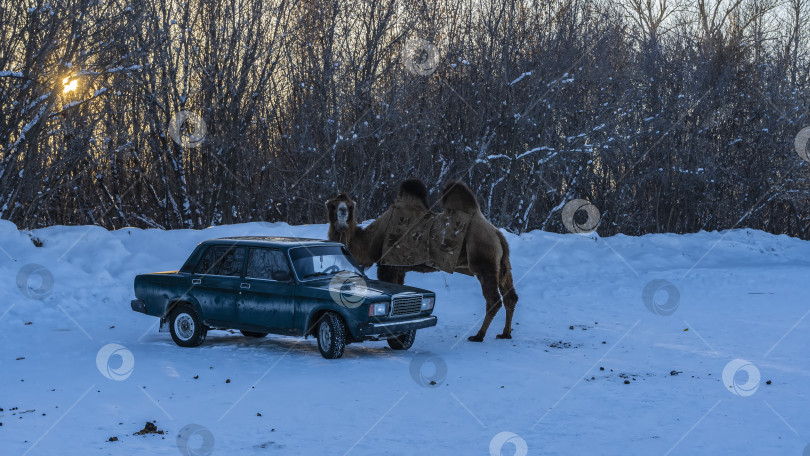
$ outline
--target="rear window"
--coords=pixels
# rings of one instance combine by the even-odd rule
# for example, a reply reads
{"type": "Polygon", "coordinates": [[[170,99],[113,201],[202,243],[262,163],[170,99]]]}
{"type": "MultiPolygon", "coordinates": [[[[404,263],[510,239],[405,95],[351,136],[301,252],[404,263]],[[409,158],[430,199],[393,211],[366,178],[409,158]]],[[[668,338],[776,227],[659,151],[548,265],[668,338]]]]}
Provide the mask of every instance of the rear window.
{"type": "Polygon", "coordinates": [[[244,262],[245,254],[245,247],[223,246],[213,246],[208,248],[195,269],[194,274],[201,274],[241,277],[242,266],[244,262]]]}

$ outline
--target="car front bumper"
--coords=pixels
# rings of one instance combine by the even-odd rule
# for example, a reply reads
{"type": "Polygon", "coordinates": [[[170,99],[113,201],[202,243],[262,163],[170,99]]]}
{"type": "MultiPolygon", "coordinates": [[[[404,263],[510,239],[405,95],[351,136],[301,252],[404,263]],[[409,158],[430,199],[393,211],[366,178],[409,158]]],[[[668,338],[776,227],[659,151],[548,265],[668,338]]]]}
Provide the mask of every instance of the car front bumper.
{"type": "Polygon", "coordinates": [[[428,327],[437,326],[437,316],[430,315],[430,316],[398,321],[362,323],[358,327],[358,332],[361,337],[366,338],[387,338],[387,336],[399,335],[410,331],[428,327]]]}

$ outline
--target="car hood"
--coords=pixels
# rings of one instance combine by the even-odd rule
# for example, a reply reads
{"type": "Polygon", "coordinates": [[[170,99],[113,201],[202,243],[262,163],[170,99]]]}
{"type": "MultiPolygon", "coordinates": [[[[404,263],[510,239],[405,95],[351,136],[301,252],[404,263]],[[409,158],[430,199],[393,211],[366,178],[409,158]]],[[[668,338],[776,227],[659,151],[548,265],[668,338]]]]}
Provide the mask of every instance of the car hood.
{"type": "Polygon", "coordinates": [[[301,283],[301,286],[305,287],[313,291],[328,294],[347,294],[365,298],[368,301],[374,301],[389,300],[393,295],[401,293],[417,293],[421,294],[434,295],[431,291],[414,287],[375,280],[369,278],[352,275],[343,277],[336,276],[332,278],[327,278],[301,283]]]}

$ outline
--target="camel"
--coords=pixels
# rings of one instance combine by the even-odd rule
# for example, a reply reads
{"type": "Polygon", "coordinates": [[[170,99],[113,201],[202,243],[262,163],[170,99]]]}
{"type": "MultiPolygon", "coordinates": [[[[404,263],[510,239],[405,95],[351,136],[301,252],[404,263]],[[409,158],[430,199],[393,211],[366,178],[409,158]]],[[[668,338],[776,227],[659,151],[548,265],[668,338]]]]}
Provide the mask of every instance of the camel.
{"type": "Polygon", "coordinates": [[[509,256],[509,248],[504,235],[483,216],[474,193],[463,182],[453,181],[446,184],[440,195],[440,200],[444,213],[433,214],[427,201],[428,192],[424,184],[419,179],[408,179],[401,184],[396,202],[379,218],[364,229],[357,225],[354,202],[344,193],[326,202],[327,214],[329,223],[328,240],[344,243],[360,265],[366,268],[378,264],[378,280],[403,284],[407,271],[434,272],[438,270],[434,264],[414,264],[397,266],[378,263],[385,254],[387,217],[394,207],[410,209],[426,218],[461,211],[470,215],[465,236],[462,243],[456,266],[451,271],[473,276],[479,280],[486,303],[486,311],[483,323],[477,334],[469,337],[469,341],[482,342],[490,324],[502,305],[506,308],[506,319],[503,333],[496,335],[497,339],[511,339],[511,324],[518,297],[514,289],[509,256]]]}

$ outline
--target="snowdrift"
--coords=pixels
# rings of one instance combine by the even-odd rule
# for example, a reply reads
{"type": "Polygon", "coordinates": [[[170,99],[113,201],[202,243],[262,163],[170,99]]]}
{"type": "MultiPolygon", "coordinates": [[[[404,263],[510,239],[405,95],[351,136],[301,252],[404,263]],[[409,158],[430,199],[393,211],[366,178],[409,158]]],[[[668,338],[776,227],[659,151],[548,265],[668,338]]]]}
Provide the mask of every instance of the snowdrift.
{"type": "MultiPolygon", "coordinates": [[[[204,345],[190,350],[175,346],[167,333],[158,333],[154,319],[131,311],[132,281],[136,273],[177,269],[198,242],[215,237],[249,235],[325,237],[326,225],[294,226],[260,223],[171,231],[57,226],[28,232],[0,219],[0,363],[0,444],[3,454],[206,454],[232,451],[241,454],[450,454],[801,454],[810,441],[810,356],[810,303],[806,293],[810,267],[810,242],[748,230],[692,234],[602,238],[537,232],[508,236],[518,300],[512,341],[496,340],[494,330],[481,345],[465,341],[478,328],[485,308],[476,279],[462,275],[409,273],[405,283],[437,291],[438,326],[420,332],[410,352],[393,352],[383,342],[349,346],[341,361],[321,359],[314,341],[280,337],[252,340],[235,333],[212,332],[204,345]]],[[[504,324],[501,312],[491,328],[504,324]]]]}

